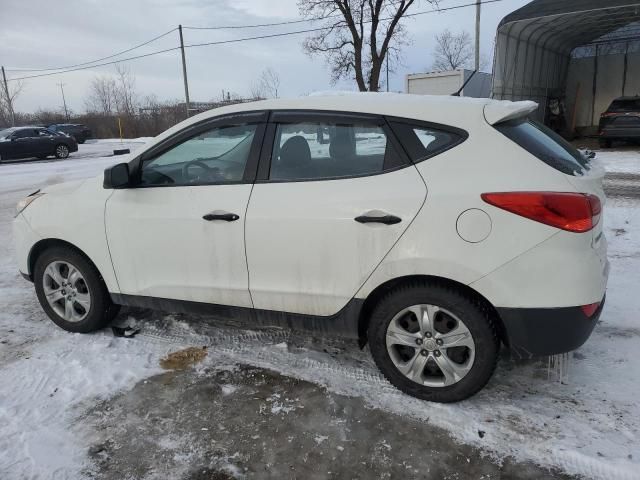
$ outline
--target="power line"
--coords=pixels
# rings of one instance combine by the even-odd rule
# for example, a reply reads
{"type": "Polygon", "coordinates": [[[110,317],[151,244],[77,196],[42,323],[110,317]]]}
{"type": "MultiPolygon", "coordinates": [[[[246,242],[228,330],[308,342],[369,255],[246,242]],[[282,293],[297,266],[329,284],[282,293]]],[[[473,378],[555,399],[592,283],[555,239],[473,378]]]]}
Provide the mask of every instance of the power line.
{"type": "MultiPolygon", "coordinates": [[[[208,46],[235,43],[252,40],[264,39],[276,37],[300,34],[326,30],[328,27],[320,27],[315,28],[272,34],[268,34],[250,37],[246,37],[238,39],[233,39],[218,41],[198,43],[185,45],[185,48],[208,46]]],[[[457,9],[472,6],[476,7],[476,2],[450,7],[445,9],[431,10],[402,15],[404,17],[411,17],[457,9]]],[[[480,3],[485,4],[500,2],[504,0],[485,0],[480,3]]],[[[387,18],[380,19],[380,21],[392,20],[392,16],[387,18]]],[[[371,23],[373,20],[366,20],[362,23],[371,23]]],[[[345,24],[342,28],[346,28],[345,24]]]]}
{"type": "Polygon", "coordinates": [[[42,77],[55,75],[77,71],[90,69],[92,68],[115,64],[152,56],[172,51],[179,50],[179,46],[170,48],[149,53],[117,60],[103,63],[76,68],[48,73],[12,78],[6,81],[15,81],[42,77]]]}
{"type": "MultiPolygon", "coordinates": [[[[7,81],[15,81],[61,74],[124,62],[152,56],[180,49],[182,47],[178,46],[170,48],[152,52],[145,54],[121,59],[113,61],[74,68],[64,70],[7,79],[7,81]]],[[[192,44],[184,45],[184,48],[191,48],[226,44],[237,43],[254,40],[288,36],[327,30],[327,27],[317,27],[319,28],[306,29],[288,32],[283,32],[242,38],[192,44]]],[[[466,4],[449,7],[443,9],[423,11],[410,14],[406,14],[402,17],[413,17],[421,15],[436,13],[473,6],[477,6],[475,2],[466,4]]],[[[487,4],[500,2],[504,0],[483,0],[481,4],[487,4]]],[[[392,17],[380,19],[382,21],[391,20],[392,17]]],[[[371,23],[371,20],[366,20],[362,23],[371,23]]],[[[113,55],[105,58],[112,58],[118,55],[113,55]]],[[[78,64],[82,66],[88,64],[78,64]]],[[[177,29],[173,29],[168,33],[177,29]]]]}
{"type": "MultiPolygon", "coordinates": [[[[342,14],[336,14],[323,17],[303,19],[261,24],[237,25],[229,25],[205,27],[195,26],[183,26],[183,29],[198,30],[217,30],[236,29],[255,28],[286,25],[302,23],[327,20],[326,19],[342,17],[342,14]]],[[[475,3],[471,4],[468,4],[436,9],[412,14],[405,14],[403,17],[420,15],[429,13],[442,12],[475,5],[475,3]]],[[[480,4],[486,4],[498,2],[504,0],[482,0],[480,4]]]]}
{"type": "Polygon", "coordinates": [[[173,29],[135,46],[111,55],[87,62],[54,68],[10,68],[5,71],[22,71],[39,72],[59,70],[65,70],[83,66],[107,60],[145,46],[168,35],[178,29],[173,27],[173,29]]]}

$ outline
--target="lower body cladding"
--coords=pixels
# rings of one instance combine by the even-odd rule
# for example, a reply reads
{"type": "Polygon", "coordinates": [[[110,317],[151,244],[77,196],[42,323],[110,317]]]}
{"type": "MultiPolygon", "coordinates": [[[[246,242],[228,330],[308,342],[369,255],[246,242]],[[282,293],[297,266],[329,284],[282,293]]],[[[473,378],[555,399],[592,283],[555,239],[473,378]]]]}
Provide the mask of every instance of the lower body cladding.
{"type": "Polygon", "coordinates": [[[527,358],[564,353],[577,349],[584,344],[592,332],[600,316],[605,302],[604,298],[597,304],[587,305],[583,307],[547,308],[543,309],[515,308],[498,308],[497,311],[505,329],[506,342],[513,355],[519,358],[527,358]]]}
{"type": "MultiPolygon", "coordinates": [[[[497,308],[496,310],[504,327],[502,339],[513,355],[519,358],[526,358],[563,353],[577,349],[588,339],[599,317],[604,305],[604,299],[596,305],[556,308],[497,308]]],[[[361,348],[366,344],[366,331],[362,331],[361,316],[364,300],[355,298],[336,314],[329,316],[319,316],[210,304],[206,303],[111,293],[112,300],[117,304],[170,312],[206,315],[245,322],[249,325],[267,327],[271,326],[288,328],[292,330],[304,331],[330,337],[337,337],[358,340],[361,348]]]]}

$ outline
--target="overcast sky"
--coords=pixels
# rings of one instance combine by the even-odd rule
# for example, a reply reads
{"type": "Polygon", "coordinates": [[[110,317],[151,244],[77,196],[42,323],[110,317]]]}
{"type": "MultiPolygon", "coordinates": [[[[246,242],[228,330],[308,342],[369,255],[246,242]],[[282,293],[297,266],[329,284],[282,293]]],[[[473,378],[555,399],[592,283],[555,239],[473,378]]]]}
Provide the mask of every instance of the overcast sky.
{"type": "MultiPolygon", "coordinates": [[[[152,38],[181,24],[185,26],[237,25],[275,22],[299,18],[296,0],[69,0],[58,2],[47,0],[0,0],[2,23],[0,30],[0,64],[8,68],[50,68],[87,62],[128,48],[152,38]]],[[[191,101],[206,101],[219,98],[222,90],[248,95],[251,85],[265,68],[272,67],[281,77],[281,96],[296,96],[320,90],[354,90],[354,83],[348,81],[332,86],[328,70],[320,57],[309,58],[302,50],[303,34],[231,44],[187,49],[187,63],[191,101]]],[[[433,13],[404,20],[411,42],[403,51],[403,63],[390,78],[390,91],[403,91],[405,74],[427,71],[432,61],[435,34],[446,28],[456,31],[466,30],[473,34],[476,8],[468,7],[445,12],[433,13]]],[[[63,82],[69,108],[76,112],[82,112],[90,80],[97,75],[115,73],[114,65],[27,80],[15,107],[18,111],[32,112],[38,109],[58,109],[63,104],[58,83],[63,82]]],[[[179,50],[125,63],[136,76],[137,91],[142,96],[154,93],[160,100],[183,99],[183,88],[179,50]]],[[[490,59],[497,24],[507,14],[525,4],[529,0],[504,0],[482,6],[481,37],[481,53],[490,59]]],[[[310,28],[308,23],[239,30],[185,30],[185,44],[208,42],[310,28]]],[[[178,31],[123,57],[178,46],[178,31]]],[[[472,3],[472,0],[440,0],[441,8],[472,3]]],[[[410,12],[430,10],[432,6],[418,0],[410,12]]],[[[7,71],[9,78],[35,73],[7,71]]]]}

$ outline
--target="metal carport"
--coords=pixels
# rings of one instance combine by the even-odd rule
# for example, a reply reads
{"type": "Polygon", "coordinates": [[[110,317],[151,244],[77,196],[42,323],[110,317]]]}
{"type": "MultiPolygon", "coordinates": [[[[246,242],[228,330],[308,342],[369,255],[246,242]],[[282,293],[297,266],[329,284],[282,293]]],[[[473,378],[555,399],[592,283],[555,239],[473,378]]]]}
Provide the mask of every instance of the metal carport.
{"type": "MultiPolygon", "coordinates": [[[[506,16],[499,25],[497,32],[494,60],[492,96],[498,99],[516,100],[531,99],[541,104],[537,114],[540,120],[544,120],[547,112],[549,98],[564,98],[567,122],[570,129],[575,126],[581,110],[584,126],[596,125],[599,114],[596,106],[597,82],[620,81],[615,72],[598,72],[598,59],[605,51],[597,46],[623,42],[626,46],[624,50],[624,66],[623,91],[627,78],[629,42],[640,40],[640,27],[633,22],[640,22],[640,0],[535,0],[506,16]],[[590,67],[579,72],[578,86],[574,83],[568,86],[570,71],[576,52],[582,52],[583,56],[590,58],[590,67]],[[589,106],[590,112],[584,112],[589,106]]],[[[614,94],[608,101],[622,94],[621,90],[614,94]]],[[[640,94],[640,82],[637,91],[626,94],[640,94]]],[[[636,62],[640,64],[640,56],[636,56],[636,62]]]]}

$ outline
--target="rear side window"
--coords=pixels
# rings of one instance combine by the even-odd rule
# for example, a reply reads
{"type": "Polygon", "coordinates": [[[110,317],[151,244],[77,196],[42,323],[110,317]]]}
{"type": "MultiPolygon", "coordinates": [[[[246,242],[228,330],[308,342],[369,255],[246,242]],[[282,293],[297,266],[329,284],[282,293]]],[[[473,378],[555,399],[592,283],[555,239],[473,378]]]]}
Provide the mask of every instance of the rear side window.
{"type": "Polygon", "coordinates": [[[353,123],[339,123],[306,122],[302,123],[282,123],[277,126],[271,163],[269,179],[279,181],[314,180],[359,176],[376,174],[401,165],[402,161],[381,126],[353,123]]]}
{"type": "Polygon", "coordinates": [[[412,161],[416,163],[438,154],[460,143],[466,138],[466,134],[462,131],[458,132],[407,123],[392,121],[390,124],[394,132],[398,137],[409,156],[412,161]]]}
{"type": "Polygon", "coordinates": [[[551,167],[568,175],[574,175],[584,173],[588,160],[576,149],[559,135],[545,126],[533,121],[520,119],[501,123],[494,127],[507,137],[551,167]]]}

